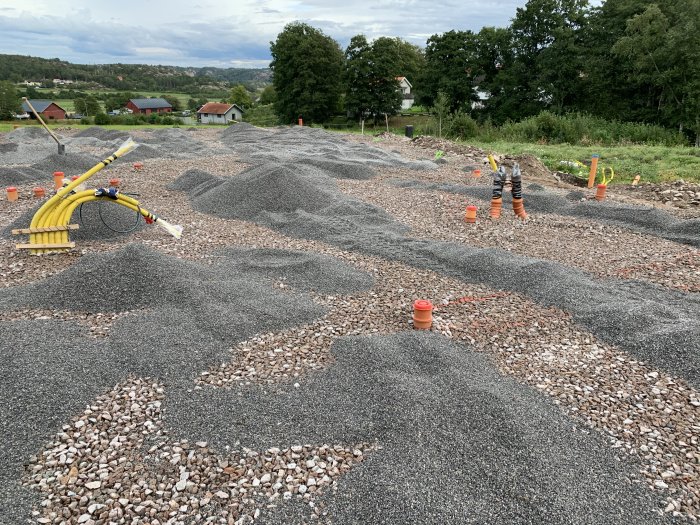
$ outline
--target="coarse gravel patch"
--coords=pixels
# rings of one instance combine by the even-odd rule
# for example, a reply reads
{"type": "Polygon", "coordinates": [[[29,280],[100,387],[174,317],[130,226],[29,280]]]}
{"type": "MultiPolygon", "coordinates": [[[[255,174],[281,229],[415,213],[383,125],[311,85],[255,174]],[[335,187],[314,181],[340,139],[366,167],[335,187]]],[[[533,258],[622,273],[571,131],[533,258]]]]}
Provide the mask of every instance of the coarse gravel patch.
{"type": "Polygon", "coordinates": [[[2,439],[0,450],[0,522],[8,524],[26,523],[31,505],[39,504],[37,498],[19,484],[23,464],[36,454],[52,434],[60,430],[62,424],[80,410],[102,391],[119,381],[122,372],[110,364],[109,350],[88,335],[86,330],[71,322],[51,320],[0,322],[0,332],[3,342],[0,389],[0,424],[2,439]]]}
{"type": "MultiPolygon", "coordinates": [[[[565,417],[561,411],[531,390],[497,374],[486,358],[434,334],[404,332],[390,336],[340,338],[333,346],[335,363],[324,371],[308,376],[297,385],[243,388],[237,391],[205,388],[186,396],[169,396],[164,403],[164,418],[170,427],[179,429],[178,438],[203,439],[218,448],[238,445],[255,450],[295,442],[376,442],[380,448],[341,480],[336,494],[328,497],[328,513],[334,523],[631,523],[663,523],[663,518],[654,511],[656,497],[629,480],[635,476],[630,466],[616,458],[604,441],[565,417]]],[[[305,516],[285,515],[284,523],[302,523],[305,516]]]]}
{"type": "MultiPolygon", "coordinates": [[[[700,219],[679,219],[664,211],[654,208],[620,204],[612,202],[587,201],[573,203],[552,192],[538,190],[523,195],[526,209],[533,212],[575,216],[622,226],[640,232],[693,246],[700,247],[700,219]]],[[[491,201],[491,189],[450,184],[439,184],[416,181],[399,180],[392,182],[400,187],[416,189],[435,190],[472,196],[485,201],[491,201]]],[[[503,192],[503,206],[506,207],[511,201],[510,193],[503,192]]]]}

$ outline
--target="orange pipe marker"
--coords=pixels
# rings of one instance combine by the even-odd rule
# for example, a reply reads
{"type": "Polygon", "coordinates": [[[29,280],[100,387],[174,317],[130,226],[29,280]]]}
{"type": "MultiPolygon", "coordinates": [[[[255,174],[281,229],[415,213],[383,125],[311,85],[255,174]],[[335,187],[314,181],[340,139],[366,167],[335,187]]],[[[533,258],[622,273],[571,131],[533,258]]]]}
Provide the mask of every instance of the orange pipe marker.
{"type": "Polygon", "coordinates": [[[428,300],[424,300],[420,299],[415,301],[413,306],[414,310],[413,317],[413,321],[414,329],[430,329],[432,325],[432,316],[433,304],[428,300]]]}
{"type": "Polygon", "coordinates": [[[465,222],[470,223],[475,223],[476,221],[477,209],[479,209],[475,206],[471,205],[466,207],[466,211],[465,218],[465,222]]]}
{"type": "Polygon", "coordinates": [[[63,187],[63,183],[64,173],[62,172],[55,172],[53,173],[54,181],[54,185],[56,190],[60,189],[63,187]]]}
{"type": "Polygon", "coordinates": [[[597,168],[598,164],[599,156],[598,154],[593,154],[592,156],[588,182],[588,188],[592,188],[594,184],[597,173],[597,168]]]}
{"type": "Polygon", "coordinates": [[[607,185],[603,184],[598,184],[597,187],[596,195],[595,196],[595,200],[600,201],[604,200],[606,192],[607,185]]]}
{"type": "Polygon", "coordinates": [[[33,190],[33,194],[35,198],[42,198],[45,196],[45,192],[44,188],[40,187],[35,187],[33,190]]]}
{"type": "Polygon", "coordinates": [[[6,189],[7,199],[8,201],[13,202],[18,200],[18,191],[16,187],[7,187],[6,189]]]}

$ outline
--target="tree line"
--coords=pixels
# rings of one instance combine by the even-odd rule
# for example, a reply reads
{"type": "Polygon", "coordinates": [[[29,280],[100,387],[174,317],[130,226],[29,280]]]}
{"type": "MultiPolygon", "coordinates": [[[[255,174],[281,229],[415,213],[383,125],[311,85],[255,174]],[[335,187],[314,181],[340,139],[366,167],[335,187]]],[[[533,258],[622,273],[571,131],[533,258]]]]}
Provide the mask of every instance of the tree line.
{"type": "Polygon", "coordinates": [[[16,83],[24,81],[42,81],[42,87],[54,88],[53,79],[69,80],[90,87],[102,87],[125,91],[176,91],[194,94],[215,89],[227,88],[231,83],[242,83],[254,90],[269,83],[270,71],[261,69],[199,67],[187,67],[135,64],[111,64],[89,65],[74,64],[58,59],[46,59],[28,56],[0,54],[0,79],[16,83]]]}
{"type": "Polygon", "coordinates": [[[311,122],[324,122],[336,114],[347,112],[360,120],[395,113],[400,107],[401,99],[396,77],[405,76],[413,83],[416,103],[432,108],[447,106],[447,113],[467,113],[477,119],[497,124],[521,120],[545,111],[558,115],[577,112],[619,121],[656,124],[682,131],[700,147],[700,2],[696,0],[608,0],[599,6],[591,6],[587,0],[529,0],[524,7],[518,8],[508,28],[484,27],[480,31],[454,30],[431,36],[422,49],[399,38],[379,38],[370,43],[363,34],[354,36],[345,50],[332,38],[308,24],[297,22],[287,25],[271,44],[273,84],[277,95],[274,108],[282,122],[295,122],[299,114],[311,122]]]}

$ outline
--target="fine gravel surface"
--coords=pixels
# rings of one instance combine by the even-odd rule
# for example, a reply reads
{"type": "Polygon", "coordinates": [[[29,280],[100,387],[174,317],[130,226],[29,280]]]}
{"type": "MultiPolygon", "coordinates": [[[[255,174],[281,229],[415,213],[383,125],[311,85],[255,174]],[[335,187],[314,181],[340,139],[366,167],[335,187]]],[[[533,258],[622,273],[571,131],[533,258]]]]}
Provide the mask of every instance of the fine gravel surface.
{"type": "MultiPolygon", "coordinates": [[[[579,201],[580,193],[573,191],[570,197],[574,200],[562,199],[560,195],[545,191],[529,188],[531,190],[523,198],[528,211],[540,213],[552,213],[577,217],[606,222],[651,235],[697,247],[700,247],[700,219],[690,219],[680,220],[668,213],[651,207],[630,206],[612,202],[579,201]]],[[[424,183],[417,181],[398,180],[394,183],[400,187],[441,191],[471,196],[487,202],[492,198],[490,189],[447,184],[424,183]]],[[[506,209],[511,204],[510,193],[504,192],[503,205],[506,209]]]]}
{"type": "Polygon", "coordinates": [[[331,257],[295,250],[231,248],[216,252],[215,256],[223,259],[219,264],[228,268],[234,273],[239,275],[279,282],[283,285],[290,286],[296,290],[309,291],[319,294],[348,294],[367,290],[373,287],[374,280],[371,274],[359,271],[354,267],[331,257]]]}
{"type": "MultiPolygon", "coordinates": [[[[443,227],[439,220],[463,209],[463,197],[438,191],[418,191],[387,184],[390,179],[473,185],[488,193],[488,180],[472,177],[473,167],[484,167],[483,152],[448,147],[445,164],[425,160],[435,153],[396,138],[347,137],[304,128],[259,129],[240,124],[224,129],[133,131],[146,160],[141,171],[129,166],[139,149],[107,170],[151,210],[186,228],[179,242],[155,227],[145,227],[121,239],[86,238],[70,254],[39,258],[13,249],[13,240],[0,238],[0,297],[0,332],[8,345],[1,362],[3,396],[17,400],[1,414],[3,434],[32,435],[26,443],[10,440],[0,449],[1,505],[11,505],[9,523],[44,523],[217,524],[287,523],[664,523],[666,519],[700,516],[699,392],[679,376],[696,377],[697,294],[671,291],[694,286],[692,248],[605,224],[595,224],[590,236],[565,235],[585,230],[586,218],[534,213],[527,205],[527,195],[543,191],[532,180],[549,187],[549,173],[526,180],[526,207],[534,220],[443,227]],[[677,258],[677,266],[666,265],[658,287],[625,279],[599,279],[592,266],[574,263],[593,237],[599,244],[591,257],[606,265],[647,263],[641,254],[657,250],[677,258]],[[421,297],[434,303],[432,334],[411,331],[412,302],[421,297]],[[510,239],[527,258],[503,251],[510,239]],[[478,227],[483,230],[475,249],[468,238],[478,227]],[[531,238],[540,252],[521,248],[531,238]],[[506,239],[489,245],[488,234],[506,239]]],[[[80,138],[68,132],[74,152],[100,159],[124,138],[94,129],[80,138]]],[[[19,203],[0,202],[0,225],[4,227],[36,204],[21,184],[19,203]]],[[[6,135],[0,151],[13,154],[25,146],[6,135]]]]}
{"type": "MultiPolygon", "coordinates": [[[[178,436],[205,440],[219,448],[238,444],[254,450],[296,442],[351,442],[375,440],[382,447],[342,479],[336,495],[328,498],[328,512],[334,523],[424,523],[583,524],[662,523],[660,515],[648,511],[648,494],[630,480],[633,472],[616,458],[602,441],[566,418],[558,409],[527,388],[496,373],[484,357],[436,335],[405,332],[391,336],[340,338],[333,347],[335,362],[328,370],[309,377],[296,388],[287,383],[272,391],[253,388],[240,391],[199,390],[181,400],[171,395],[164,404],[167,425],[180,429],[178,436]],[[235,418],[220,417],[224,406],[230,406],[235,418]]],[[[270,522],[303,523],[308,517],[290,514],[270,522]]]]}

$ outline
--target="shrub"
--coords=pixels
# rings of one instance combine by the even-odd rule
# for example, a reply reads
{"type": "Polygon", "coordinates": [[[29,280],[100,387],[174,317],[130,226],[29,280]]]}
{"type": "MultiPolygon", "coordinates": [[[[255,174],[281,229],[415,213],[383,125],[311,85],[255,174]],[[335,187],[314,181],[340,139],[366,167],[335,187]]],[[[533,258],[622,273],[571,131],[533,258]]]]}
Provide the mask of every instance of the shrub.
{"type": "Polygon", "coordinates": [[[94,119],[94,123],[97,125],[107,125],[111,123],[110,117],[106,114],[102,112],[98,112],[95,116],[94,119]]]}
{"type": "Polygon", "coordinates": [[[478,123],[468,114],[461,111],[457,111],[448,118],[445,133],[448,138],[458,139],[463,140],[475,137],[479,131],[478,123]]]}

